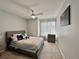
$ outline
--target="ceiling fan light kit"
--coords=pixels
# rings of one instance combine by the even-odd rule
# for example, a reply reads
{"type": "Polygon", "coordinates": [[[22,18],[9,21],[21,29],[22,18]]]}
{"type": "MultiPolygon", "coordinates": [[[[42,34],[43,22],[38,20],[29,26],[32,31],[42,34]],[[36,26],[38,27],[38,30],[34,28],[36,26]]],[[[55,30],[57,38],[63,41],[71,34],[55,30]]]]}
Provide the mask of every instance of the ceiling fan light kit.
{"type": "Polygon", "coordinates": [[[34,19],[36,18],[35,15],[30,16],[34,19]]]}
{"type": "Polygon", "coordinates": [[[31,16],[34,20],[36,17],[34,13],[34,10],[31,10],[32,12],[31,16]]]}

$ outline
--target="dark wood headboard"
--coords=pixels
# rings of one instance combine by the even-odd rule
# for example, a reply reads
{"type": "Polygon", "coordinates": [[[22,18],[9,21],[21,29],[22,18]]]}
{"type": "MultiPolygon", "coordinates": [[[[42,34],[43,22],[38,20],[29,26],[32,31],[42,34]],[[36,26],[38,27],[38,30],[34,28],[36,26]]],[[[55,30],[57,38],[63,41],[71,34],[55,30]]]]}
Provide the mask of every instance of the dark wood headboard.
{"type": "Polygon", "coordinates": [[[8,46],[9,46],[11,41],[10,36],[13,34],[25,33],[25,31],[23,30],[21,31],[9,31],[5,33],[6,44],[6,48],[8,48],[8,46]]]}

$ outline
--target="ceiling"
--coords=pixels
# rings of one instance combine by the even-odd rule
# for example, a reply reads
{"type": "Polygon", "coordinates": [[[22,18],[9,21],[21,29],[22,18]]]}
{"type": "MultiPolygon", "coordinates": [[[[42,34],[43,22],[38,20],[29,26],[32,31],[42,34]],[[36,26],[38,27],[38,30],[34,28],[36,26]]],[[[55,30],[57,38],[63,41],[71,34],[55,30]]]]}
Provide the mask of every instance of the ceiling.
{"type": "Polygon", "coordinates": [[[30,14],[31,16],[31,10],[29,9],[33,9],[35,13],[43,12],[42,13],[44,14],[42,15],[36,16],[39,18],[52,18],[56,17],[56,16],[58,13],[64,1],[65,0],[0,0],[0,10],[1,10],[8,13],[19,16],[20,17],[27,18],[27,19],[31,18],[30,14]]]}

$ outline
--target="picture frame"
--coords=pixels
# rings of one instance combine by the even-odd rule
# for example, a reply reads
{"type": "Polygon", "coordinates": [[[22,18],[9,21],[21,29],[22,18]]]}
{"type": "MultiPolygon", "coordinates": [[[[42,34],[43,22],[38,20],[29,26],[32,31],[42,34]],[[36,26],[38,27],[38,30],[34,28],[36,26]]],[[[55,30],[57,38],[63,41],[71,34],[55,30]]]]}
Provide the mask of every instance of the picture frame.
{"type": "Polygon", "coordinates": [[[60,17],[60,25],[62,26],[66,26],[71,24],[71,6],[69,5],[65,10],[60,17]]]}

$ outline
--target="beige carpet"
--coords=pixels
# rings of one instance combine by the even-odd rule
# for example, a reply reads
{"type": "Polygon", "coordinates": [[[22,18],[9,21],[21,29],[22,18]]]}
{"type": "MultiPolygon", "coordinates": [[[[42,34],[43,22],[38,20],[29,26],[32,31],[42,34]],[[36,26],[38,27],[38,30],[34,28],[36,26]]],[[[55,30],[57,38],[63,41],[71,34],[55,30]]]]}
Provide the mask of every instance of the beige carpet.
{"type": "MultiPolygon", "coordinates": [[[[45,43],[43,48],[39,56],[39,59],[62,59],[62,57],[56,45],[52,43],[48,43],[47,41],[43,42],[45,43]]],[[[25,55],[20,54],[13,52],[7,51],[3,53],[1,57],[0,55],[0,59],[34,59],[25,55]]]]}

